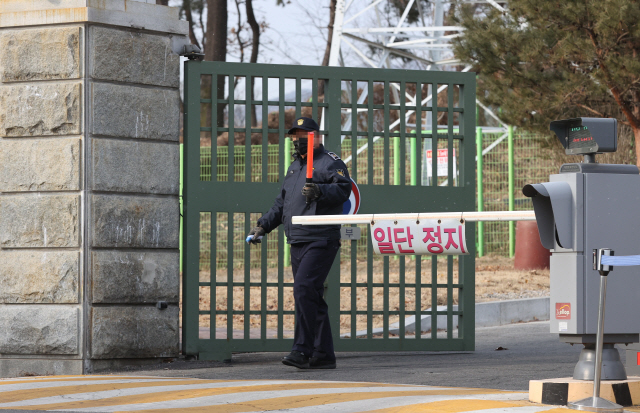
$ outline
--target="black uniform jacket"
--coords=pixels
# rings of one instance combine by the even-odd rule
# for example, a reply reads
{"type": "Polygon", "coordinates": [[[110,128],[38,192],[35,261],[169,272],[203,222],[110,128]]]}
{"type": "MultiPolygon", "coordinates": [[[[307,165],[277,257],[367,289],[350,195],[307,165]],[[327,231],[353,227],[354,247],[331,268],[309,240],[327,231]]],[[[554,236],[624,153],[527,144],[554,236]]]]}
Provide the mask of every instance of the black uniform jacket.
{"type": "Polygon", "coordinates": [[[271,209],[258,220],[258,224],[268,233],[275,229],[282,223],[289,243],[296,243],[323,240],[333,240],[340,239],[340,225],[328,225],[314,226],[292,225],[291,220],[292,216],[311,215],[331,215],[342,214],[344,202],[348,200],[351,193],[351,181],[345,164],[336,154],[327,151],[321,145],[314,150],[313,171],[313,183],[317,184],[321,192],[320,198],[307,205],[305,195],[302,195],[302,190],[306,182],[306,158],[301,158],[298,154],[294,155],[294,160],[288,169],[280,193],[277,197],[271,209]]]}

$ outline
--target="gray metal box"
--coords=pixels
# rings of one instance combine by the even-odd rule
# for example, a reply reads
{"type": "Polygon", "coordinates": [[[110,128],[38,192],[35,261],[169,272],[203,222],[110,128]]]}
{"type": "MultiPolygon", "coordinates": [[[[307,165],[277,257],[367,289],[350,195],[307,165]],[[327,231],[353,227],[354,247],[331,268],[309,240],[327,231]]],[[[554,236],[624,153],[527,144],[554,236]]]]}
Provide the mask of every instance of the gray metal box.
{"type": "MultiPolygon", "coordinates": [[[[637,211],[640,207],[640,178],[637,167],[626,165],[568,164],[560,168],[569,172],[552,175],[549,183],[525,186],[525,194],[533,198],[542,243],[551,248],[552,254],[550,261],[550,332],[559,334],[562,341],[578,343],[594,343],[597,329],[600,277],[598,272],[593,269],[592,250],[599,248],[610,248],[618,255],[634,255],[640,253],[640,216],[637,211]],[[539,192],[534,196],[534,189],[539,192]]],[[[609,275],[606,306],[605,342],[614,343],[638,342],[640,329],[640,272],[637,267],[615,267],[609,275]]]]}

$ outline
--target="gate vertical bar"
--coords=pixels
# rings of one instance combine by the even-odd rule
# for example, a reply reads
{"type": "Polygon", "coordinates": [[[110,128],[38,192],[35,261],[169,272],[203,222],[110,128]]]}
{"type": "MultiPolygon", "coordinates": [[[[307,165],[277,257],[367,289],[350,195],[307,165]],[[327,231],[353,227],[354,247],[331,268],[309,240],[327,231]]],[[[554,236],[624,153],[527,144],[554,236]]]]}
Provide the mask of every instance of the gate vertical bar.
{"type": "Polygon", "coordinates": [[[210,241],[209,245],[210,255],[210,262],[209,266],[210,270],[210,314],[211,312],[210,321],[210,339],[216,339],[217,323],[217,279],[216,281],[217,273],[217,229],[218,223],[216,211],[212,211],[210,217],[211,226],[210,233],[210,241]]]}
{"type": "MultiPolygon", "coordinates": [[[[447,144],[447,178],[449,187],[453,187],[455,177],[453,172],[454,170],[453,151],[455,150],[453,142],[453,133],[454,113],[453,109],[454,103],[454,88],[452,83],[449,83],[447,87],[447,144]]],[[[453,256],[448,256],[447,261],[447,338],[451,340],[453,331],[453,256]]]]}
{"type": "MultiPolygon", "coordinates": [[[[281,340],[284,336],[283,328],[284,318],[284,296],[283,292],[284,284],[284,268],[286,264],[284,260],[285,240],[284,230],[280,227],[278,230],[278,308],[278,320],[277,337],[281,340]]],[[[284,150],[285,132],[285,108],[284,104],[285,98],[285,78],[281,76],[278,79],[279,103],[279,121],[278,125],[279,145],[279,172],[278,176],[279,180],[283,179],[287,171],[284,160],[287,155],[284,150]]]]}
{"type": "MultiPolygon", "coordinates": [[[[342,134],[341,125],[341,77],[333,77],[329,82],[329,106],[325,112],[328,116],[324,126],[328,128],[329,133],[326,140],[327,147],[341,156],[341,138],[342,134]]],[[[336,256],[327,278],[325,292],[325,300],[328,306],[328,311],[330,323],[333,327],[334,336],[339,338],[340,326],[340,258],[341,250],[339,249],[336,256]]],[[[325,94],[327,89],[325,84],[325,94]]]]}
{"type": "MultiPolygon", "coordinates": [[[[210,260],[209,264],[210,270],[210,309],[212,314],[210,320],[210,339],[215,339],[217,330],[217,247],[218,249],[217,240],[218,212],[214,207],[210,212],[210,250],[210,260]]],[[[218,107],[217,75],[212,73],[210,87],[211,105],[210,109],[211,113],[211,143],[210,152],[211,172],[210,181],[213,182],[220,180],[218,170],[218,147],[217,143],[218,131],[218,115],[217,105],[218,107]]]]}
{"type": "MultiPolygon", "coordinates": [[[[476,103],[475,99],[476,81],[475,76],[471,76],[460,88],[460,105],[463,111],[463,115],[460,120],[460,128],[464,138],[460,144],[460,185],[466,188],[465,195],[472,198],[467,201],[472,206],[474,202],[475,186],[474,174],[476,164],[475,143],[472,138],[475,133],[475,111],[476,103]]],[[[462,284],[462,292],[459,296],[459,310],[461,314],[458,319],[459,331],[464,347],[471,350],[475,349],[475,244],[472,242],[467,245],[469,249],[469,254],[459,258],[459,284],[462,284]]],[[[475,241],[475,225],[466,225],[466,239],[475,241]]]]}
{"type": "MultiPolygon", "coordinates": [[[[419,170],[422,176],[421,162],[424,150],[423,148],[422,129],[422,90],[423,84],[420,82],[416,82],[415,108],[416,120],[416,135],[415,139],[416,155],[412,160],[417,175],[419,170]]],[[[415,263],[415,339],[421,340],[422,322],[422,256],[416,256],[415,263]]],[[[422,186],[422,179],[418,180],[415,176],[415,182],[412,182],[412,185],[422,186]]]]}
{"type": "MultiPolygon", "coordinates": [[[[367,85],[368,95],[367,101],[368,105],[367,120],[367,177],[368,185],[372,187],[374,184],[374,129],[374,85],[372,80],[369,80],[367,85]]],[[[371,238],[369,235],[367,238],[367,339],[372,339],[373,323],[372,325],[373,289],[372,285],[373,281],[373,248],[371,238]]]]}
{"type": "MultiPolygon", "coordinates": [[[[374,134],[373,136],[374,128],[374,88],[373,81],[369,79],[368,84],[368,94],[367,101],[368,105],[367,126],[367,141],[368,169],[367,174],[368,180],[367,184],[371,186],[374,185],[373,165],[374,159],[374,134]]],[[[372,263],[368,263],[369,267],[372,263]]]]}
{"type": "MultiPolygon", "coordinates": [[[[245,77],[245,182],[249,183],[252,182],[253,173],[252,171],[253,157],[251,133],[252,123],[252,99],[253,95],[251,86],[253,77],[250,74],[245,77]]],[[[250,244],[243,242],[244,252],[244,338],[250,339],[250,311],[251,307],[250,298],[250,285],[251,255],[250,244]]],[[[244,212],[244,234],[248,234],[250,230],[251,221],[251,214],[248,212],[244,212]]]]}
{"type": "MultiPolygon", "coordinates": [[[[399,153],[400,163],[400,172],[399,177],[400,185],[406,186],[406,128],[406,84],[404,80],[401,80],[399,93],[400,99],[400,109],[399,113],[400,127],[400,149],[399,153]]],[[[405,337],[405,269],[406,261],[405,256],[399,256],[398,270],[399,272],[398,288],[399,298],[399,333],[400,337],[405,337]]]]}
{"type": "MultiPolygon", "coordinates": [[[[350,176],[356,183],[358,180],[357,142],[358,138],[358,80],[354,77],[352,80],[351,113],[352,118],[351,123],[351,161],[350,176]]],[[[351,278],[351,335],[352,339],[356,339],[357,323],[357,251],[357,240],[350,240],[351,278]]]]}
{"type": "Polygon", "coordinates": [[[447,310],[447,338],[449,339],[453,338],[453,274],[453,256],[450,255],[446,257],[447,263],[447,310]]]}
{"type": "MultiPolygon", "coordinates": [[[[390,180],[389,178],[391,173],[390,168],[390,131],[388,126],[390,125],[390,98],[389,81],[385,79],[384,84],[384,157],[385,161],[384,178],[384,185],[386,186],[390,185],[390,180]]],[[[383,338],[388,340],[389,328],[389,263],[390,257],[384,255],[383,260],[383,338]]]]}
{"type": "MultiPolygon", "coordinates": [[[[262,99],[261,103],[262,113],[262,183],[269,183],[269,164],[270,160],[269,155],[268,126],[268,96],[269,90],[268,83],[269,77],[265,75],[262,78],[262,99]]],[[[261,244],[261,298],[261,329],[260,336],[262,340],[267,340],[267,298],[268,264],[267,260],[268,256],[268,240],[264,240],[261,244]]]]}
{"type": "Polygon", "coordinates": [[[453,161],[453,153],[454,149],[453,138],[453,131],[454,113],[453,109],[454,99],[454,89],[453,84],[448,84],[447,89],[448,98],[447,101],[447,157],[447,172],[448,186],[451,187],[453,186],[455,177],[454,178],[453,169],[454,164],[453,161]]]}
{"type": "MultiPolygon", "coordinates": [[[[232,210],[227,213],[227,284],[227,340],[233,339],[233,322],[234,298],[233,294],[234,290],[233,288],[234,284],[234,247],[233,243],[234,235],[234,214],[232,210]]],[[[230,170],[229,174],[231,174],[230,170]]]]}
{"type": "Polygon", "coordinates": [[[437,163],[438,139],[438,83],[432,83],[431,86],[432,93],[431,102],[431,107],[432,125],[431,132],[432,140],[431,138],[432,146],[432,163],[431,167],[432,171],[431,178],[431,186],[438,186],[437,163]]]}
{"type": "Polygon", "coordinates": [[[431,339],[435,340],[437,337],[437,289],[438,285],[437,281],[437,261],[438,257],[434,255],[430,257],[431,259],[431,284],[430,282],[431,290],[431,339]]]}
{"type": "MultiPolygon", "coordinates": [[[[235,90],[234,75],[227,75],[228,83],[228,98],[225,100],[228,106],[228,175],[228,182],[236,182],[235,171],[235,102],[234,104],[235,96],[235,90]]],[[[229,238],[228,242],[230,242],[229,238]]]]}
{"type": "MultiPolygon", "coordinates": [[[[199,307],[198,288],[199,279],[192,274],[199,274],[199,213],[195,213],[196,209],[192,210],[189,197],[185,196],[183,200],[183,255],[183,284],[182,301],[183,315],[182,348],[183,354],[192,354],[197,353],[199,307]]],[[[184,87],[185,99],[184,109],[185,113],[183,145],[184,157],[183,193],[188,194],[192,184],[199,179],[200,159],[200,141],[195,142],[190,136],[200,136],[200,97],[201,67],[200,63],[187,61],[184,65],[185,79],[184,87]]]]}

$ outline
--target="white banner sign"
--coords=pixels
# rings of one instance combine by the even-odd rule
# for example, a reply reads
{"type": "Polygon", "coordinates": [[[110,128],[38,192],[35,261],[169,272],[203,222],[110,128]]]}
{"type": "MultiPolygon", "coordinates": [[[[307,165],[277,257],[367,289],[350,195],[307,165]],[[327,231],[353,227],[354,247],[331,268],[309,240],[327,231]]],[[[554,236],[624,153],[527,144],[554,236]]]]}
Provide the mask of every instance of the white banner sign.
{"type": "Polygon", "coordinates": [[[421,220],[417,224],[416,220],[386,220],[376,221],[370,226],[372,243],[376,254],[381,255],[464,255],[468,254],[465,238],[465,225],[457,219],[421,220]]]}

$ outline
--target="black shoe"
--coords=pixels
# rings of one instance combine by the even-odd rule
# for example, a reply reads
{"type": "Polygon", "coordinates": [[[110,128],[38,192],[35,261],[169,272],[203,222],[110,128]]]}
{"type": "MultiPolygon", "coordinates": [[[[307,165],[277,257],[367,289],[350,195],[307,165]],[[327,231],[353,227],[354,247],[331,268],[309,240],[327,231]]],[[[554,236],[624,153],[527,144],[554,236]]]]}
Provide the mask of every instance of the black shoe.
{"type": "Polygon", "coordinates": [[[309,368],[312,369],[335,369],[336,367],[336,360],[331,360],[323,358],[311,357],[309,361],[309,368]]]}
{"type": "Polygon", "coordinates": [[[282,363],[286,365],[296,367],[300,369],[309,369],[309,358],[304,353],[297,351],[293,350],[290,354],[282,358],[282,363]]]}

